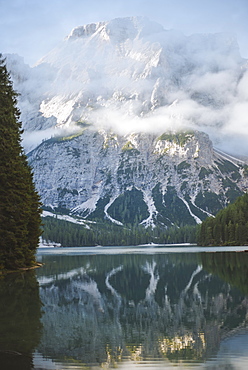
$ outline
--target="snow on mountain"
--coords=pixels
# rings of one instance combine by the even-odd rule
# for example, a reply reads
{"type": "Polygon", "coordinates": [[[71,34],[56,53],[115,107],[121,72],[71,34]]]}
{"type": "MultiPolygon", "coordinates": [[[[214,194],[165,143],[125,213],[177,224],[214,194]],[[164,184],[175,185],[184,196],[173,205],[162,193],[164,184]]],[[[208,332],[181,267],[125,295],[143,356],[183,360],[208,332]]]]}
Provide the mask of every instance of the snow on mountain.
{"type": "MultiPolygon", "coordinates": [[[[143,17],[113,19],[112,21],[81,26],[74,29],[64,41],[38,62],[35,68],[29,69],[29,78],[23,82],[17,79],[22,75],[21,66],[17,72],[10,59],[9,64],[17,90],[23,94],[20,103],[23,116],[22,118],[26,132],[24,143],[30,149],[30,131],[33,138],[35,130],[51,130],[39,135],[43,139],[55,135],[63,127],[71,130],[76,122],[86,122],[125,134],[135,131],[159,132],[173,128],[192,128],[205,131],[223,149],[228,139],[228,148],[235,153],[241,147],[245,151],[244,138],[248,140],[243,116],[246,110],[248,94],[246,82],[248,78],[247,65],[240,55],[235,37],[230,34],[199,34],[186,37],[182,33],[172,30],[165,30],[162,26],[143,17]],[[239,145],[235,147],[238,139],[239,145]]],[[[26,75],[27,66],[23,66],[26,75]]]]}
{"type": "Polygon", "coordinates": [[[158,136],[145,133],[141,134],[117,135],[110,131],[95,131],[86,127],[77,135],[47,140],[29,154],[29,161],[34,170],[34,179],[44,205],[51,211],[60,212],[89,219],[106,219],[118,225],[134,223],[153,227],[158,224],[169,226],[176,224],[192,224],[199,223],[208,216],[213,215],[220,209],[240,195],[248,186],[248,178],[246,174],[246,167],[240,162],[213,150],[212,144],[207,135],[199,132],[190,132],[174,134],[166,133],[158,136]]]}
{"type": "Polygon", "coordinates": [[[247,147],[248,85],[247,61],[241,58],[235,36],[228,34],[210,34],[186,36],[177,31],[164,29],[161,25],[141,17],[132,17],[76,27],[65,40],[37,63],[33,69],[26,65],[19,57],[11,55],[7,57],[7,64],[13,79],[15,89],[21,93],[19,102],[24,128],[24,144],[34,171],[34,178],[44,204],[50,210],[58,210],[87,218],[103,218],[120,225],[135,222],[150,227],[158,223],[168,226],[182,223],[197,224],[207,216],[215,213],[243,192],[248,187],[247,168],[243,162],[214,150],[207,133],[219,149],[238,154],[248,155],[247,147]]]}

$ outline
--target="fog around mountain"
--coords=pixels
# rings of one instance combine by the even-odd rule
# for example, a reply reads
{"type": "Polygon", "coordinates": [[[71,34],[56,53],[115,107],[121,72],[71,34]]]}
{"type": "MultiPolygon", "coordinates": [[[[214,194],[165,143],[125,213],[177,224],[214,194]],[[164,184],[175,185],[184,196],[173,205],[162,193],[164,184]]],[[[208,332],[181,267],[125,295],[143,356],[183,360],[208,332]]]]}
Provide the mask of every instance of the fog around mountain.
{"type": "Polygon", "coordinates": [[[8,55],[7,62],[14,81],[14,88],[21,93],[19,105],[22,112],[22,120],[25,128],[24,143],[27,151],[33,148],[43,140],[55,135],[63,135],[65,130],[72,132],[79,131],[77,123],[86,123],[98,129],[110,129],[120,134],[127,134],[131,132],[142,132],[157,133],[169,131],[194,129],[208,133],[215,146],[230,153],[240,155],[248,155],[247,142],[248,136],[247,125],[248,107],[247,103],[248,95],[248,62],[240,56],[239,47],[233,34],[196,34],[188,37],[178,31],[164,29],[161,25],[142,17],[131,17],[77,27],[58,46],[45,56],[32,69],[16,55],[8,55]]]}

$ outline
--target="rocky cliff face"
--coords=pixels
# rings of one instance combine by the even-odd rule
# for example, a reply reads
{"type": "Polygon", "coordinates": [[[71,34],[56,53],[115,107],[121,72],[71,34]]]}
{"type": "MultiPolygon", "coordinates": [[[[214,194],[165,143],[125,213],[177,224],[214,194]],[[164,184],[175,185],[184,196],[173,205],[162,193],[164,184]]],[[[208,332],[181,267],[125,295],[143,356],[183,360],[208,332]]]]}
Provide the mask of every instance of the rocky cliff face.
{"type": "Polygon", "coordinates": [[[120,225],[130,223],[140,223],[146,226],[153,226],[158,223],[168,226],[175,224],[191,224],[200,223],[206,216],[214,214],[241,193],[248,182],[244,175],[244,167],[239,163],[214,151],[211,142],[206,134],[198,132],[165,133],[159,136],[144,134],[132,134],[124,136],[120,136],[108,131],[95,131],[87,127],[73,137],[63,137],[46,141],[29,154],[29,161],[34,170],[34,179],[43,202],[46,207],[87,218],[104,218],[120,225]]]}
{"type": "Polygon", "coordinates": [[[248,78],[246,61],[240,57],[237,44],[232,35],[221,34],[185,36],[179,32],[166,30],[160,25],[143,18],[124,18],[75,28],[67,38],[32,68],[26,65],[16,56],[8,56],[7,63],[13,79],[15,89],[22,94],[19,101],[24,129],[24,144],[33,168],[36,185],[45,206],[89,218],[105,218],[117,224],[140,223],[146,226],[160,223],[167,226],[184,223],[198,223],[208,215],[214,214],[243,191],[247,187],[246,168],[243,163],[214,150],[208,136],[200,131],[208,133],[215,145],[242,153],[247,146],[247,129],[240,114],[247,103],[246,89],[248,78]]]}

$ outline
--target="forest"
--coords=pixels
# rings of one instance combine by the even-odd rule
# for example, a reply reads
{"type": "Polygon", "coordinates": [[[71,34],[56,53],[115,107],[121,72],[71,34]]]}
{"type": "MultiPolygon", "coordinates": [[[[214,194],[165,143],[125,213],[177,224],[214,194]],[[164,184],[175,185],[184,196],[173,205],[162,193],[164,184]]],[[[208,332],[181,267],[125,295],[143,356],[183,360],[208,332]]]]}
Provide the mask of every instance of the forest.
{"type": "Polygon", "coordinates": [[[218,212],[216,216],[207,218],[200,226],[197,238],[197,244],[204,246],[210,246],[214,245],[219,246],[226,246],[231,245],[235,246],[240,245],[248,245],[248,194],[246,193],[242,196],[237,198],[235,202],[229,205],[225,208],[218,212]]]}
{"type": "Polygon", "coordinates": [[[147,228],[138,224],[129,224],[126,226],[119,226],[107,221],[103,222],[96,222],[90,223],[89,229],[81,225],[51,217],[45,217],[42,219],[43,229],[42,239],[46,242],[53,241],[51,242],[59,243],[65,247],[77,247],[103,245],[107,246],[128,245],[136,245],[154,243],[154,244],[195,243],[196,241],[196,226],[189,225],[180,227],[173,227],[166,229],[165,227],[147,228]]]}

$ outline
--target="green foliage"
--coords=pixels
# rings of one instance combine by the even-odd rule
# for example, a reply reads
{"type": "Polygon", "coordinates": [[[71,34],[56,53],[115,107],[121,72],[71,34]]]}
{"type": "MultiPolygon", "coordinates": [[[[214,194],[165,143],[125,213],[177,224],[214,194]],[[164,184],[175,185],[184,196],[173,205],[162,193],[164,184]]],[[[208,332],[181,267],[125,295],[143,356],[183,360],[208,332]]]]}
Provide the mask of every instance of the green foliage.
{"type": "Polygon", "coordinates": [[[197,194],[195,201],[195,204],[199,207],[208,212],[214,215],[221,209],[222,209],[224,205],[224,201],[222,200],[220,195],[217,195],[217,194],[210,191],[208,191],[201,193],[201,192],[197,194]]]}
{"type": "Polygon", "coordinates": [[[0,232],[0,269],[13,269],[30,266],[35,262],[35,255],[39,240],[40,230],[40,207],[39,198],[34,186],[32,174],[25,155],[21,146],[21,124],[19,120],[20,113],[16,106],[17,100],[17,94],[13,91],[12,84],[3,59],[0,57],[0,135],[1,139],[0,146],[0,222],[1,227],[0,232]]]}
{"type": "Polygon", "coordinates": [[[187,132],[169,133],[164,133],[160,136],[159,136],[157,140],[168,141],[172,143],[176,144],[182,147],[194,136],[193,132],[189,131],[187,132]]]}
{"type": "Polygon", "coordinates": [[[118,197],[112,204],[108,210],[109,215],[115,219],[125,224],[131,224],[138,223],[145,219],[149,217],[147,206],[143,199],[143,195],[142,192],[134,188],[132,190],[128,191],[118,197]]]}
{"type": "Polygon", "coordinates": [[[161,184],[157,184],[154,188],[152,192],[153,197],[156,208],[159,214],[157,220],[167,226],[178,225],[176,226],[189,225],[195,225],[195,221],[193,217],[189,213],[188,209],[184,203],[177,195],[176,191],[174,187],[168,186],[165,194],[162,193],[160,188],[161,184]]]}
{"type": "Polygon", "coordinates": [[[71,190],[66,188],[59,188],[61,187],[57,188],[57,191],[59,195],[59,196],[57,197],[62,198],[67,194],[78,195],[78,191],[75,189],[71,190]]]}
{"type": "Polygon", "coordinates": [[[208,176],[209,174],[214,173],[210,170],[208,170],[204,167],[201,167],[201,169],[199,175],[199,180],[201,180],[208,176]]]}
{"type": "Polygon", "coordinates": [[[198,237],[198,243],[203,246],[214,245],[248,245],[248,194],[244,194],[244,195],[238,198],[235,202],[224,209],[218,212],[215,218],[211,217],[208,218],[202,223],[198,237]]]}
{"type": "Polygon", "coordinates": [[[238,172],[239,170],[239,168],[231,162],[227,160],[221,160],[221,162],[216,162],[218,166],[222,173],[227,173],[238,172]]]}
{"type": "Polygon", "coordinates": [[[82,135],[84,130],[81,131],[64,137],[59,137],[55,140],[62,142],[66,141],[70,141],[76,138],[81,136],[82,135]]]}
{"type": "Polygon", "coordinates": [[[242,292],[246,295],[248,295],[248,253],[226,252],[221,252],[217,253],[202,253],[201,257],[203,268],[212,273],[219,276],[223,280],[232,285],[238,288],[242,292]]]}
{"type": "Polygon", "coordinates": [[[181,173],[186,170],[190,168],[191,167],[190,164],[185,161],[181,162],[177,167],[177,172],[180,173],[181,173]]]}
{"type": "MultiPolygon", "coordinates": [[[[103,220],[105,216],[104,210],[105,206],[109,203],[110,199],[109,197],[104,197],[106,198],[100,198],[97,202],[95,211],[92,212],[87,219],[92,220],[103,220]]],[[[86,216],[86,213],[85,215],[82,216],[86,216]]]]}
{"type": "Polygon", "coordinates": [[[187,190],[187,186],[188,182],[186,181],[185,180],[182,184],[180,190],[183,192],[186,188],[187,190]]]}
{"type": "Polygon", "coordinates": [[[190,207],[190,209],[195,216],[196,216],[201,220],[205,220],[207,218],[207,214],[206,213],[202,211],[201,207],[197,208],[199,207],[194,206],[194,204],[192,204],[191,200],[188,194],[187,193],[184,197],[185,199],[188,203],[190,207]]]}
{"type": "Polygon", "coordinates": [[[227,160],[223,160],[216,162],[216,163],[220,170],[223,174],[229,174],[230,177],[235,181],[239,180],[241,177],[240,171],[240,167],[227,160]]]}
{"type": "Polygon", "coordinates": [[[247,177],[248,177],[248,165],[245,165],[243,166],[244,170],[244,176],[247,177]]]}
{"type": "Polygon", "coordinates": [[[58,243],[65,247],[76,247],[100,245],[110,246],[127,245],[135,245],[151,243],[151,242],[160,244],[171,243],[196,243],[196,227],[194,226],[173,227],[166,229],[164,227],[150,228],[145,228],[142,226],[137,224],[131,225],[128,228],[116,225],[106,221],[104,222],[90,223],[90,230],[81,225],[57,219],[53,217],[45,217],[43,220],[43,225],[44,231],[42,236],[45,241],[50,241],[58,243]]]}
{"type": "Polygon", "coordinates": [[[133,145],[129,140],[127,143],[126,141],[126,144],[122,147],[122,151],[132,150],[135,149],[133,145]]]}
{"type": "Polygon", "coordinates": [[[236,184],[231,181],[230,179],[226,178],[224,179],[223,180],[223,187],[226,192],[226,194],[230,202],[233,203],[237,198],[238,197],[242,195],[242,193],[236,184]]]}
{"type": "Polygon", "coordinates": [[[91,125],[86,122],[81,122],[79,121],[75,124],[80,128],[78,131],[71,134],[69,134],[66,136],[56,136],[51,138],[47,140],[44,140],[48,143],[50,143],[59,142],[57,143],[63,142],[70,141],[78,137],[82,136],[87,129],[91,125]]]}

